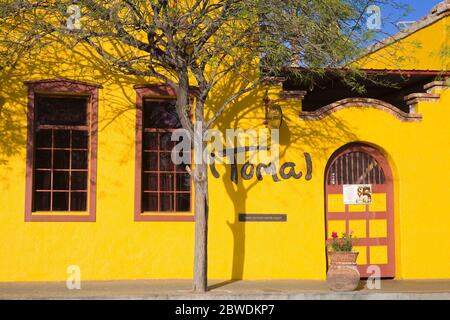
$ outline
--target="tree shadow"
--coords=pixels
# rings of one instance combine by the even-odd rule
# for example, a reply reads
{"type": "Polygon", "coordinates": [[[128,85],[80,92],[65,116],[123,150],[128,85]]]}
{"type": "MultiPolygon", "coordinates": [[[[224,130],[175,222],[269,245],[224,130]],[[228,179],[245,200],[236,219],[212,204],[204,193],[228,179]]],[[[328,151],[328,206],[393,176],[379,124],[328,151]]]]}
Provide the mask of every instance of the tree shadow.
{"type": "MultiPolygon", "coordinates": [[[[99,141],[99,158],[103,155],[112,155],[109,161],[114,161],[119,167],[134,160],[135,136],[136,119],[135,115],[136,105],[136,95],[133,85],[149,83],[147,78],[123,75],[112,70],[109,65],[87,47],[80,45],[70,50],[61,45],[55,44],[45,48],[46,52],[38,48],[28,53],[27,57],[20,60],[13,66],[0,69],[0,181],[3,189],[7,190],[17,183],[17,178],[10,179],[12,173],[18,178],[25,175],[25,168],[33,164],[26,162],[26,149],[32,150],[33,146],[27,144],[27,119],[27,105],[28,101],[27,88],[23,81],[38,80],[66,79],[93,83],[103,86],[99,91],[99,106],[97,123],[90,122],[93,126],[97,124],[99,141]],[[108,138],[107,143],[104,137],[112,135],[118,138],[116,140],[108,138]],[[117,142],[121,147],[121,152],[117,152],[117,142]]],[[[121,187],[128,182],[121,175],[112,175],[107,178],[109,184],[115,187],[121,187]]],[[[102,199],[105,195],[105,190],[99,189],[97,200],[102,199]]],[[[103,172],[102,166],[99,166],[99,172],[103,172]]],[[[111,188],[111,192],[121,189],[111,188]]]]}
{"type": "MultiPolygon", "coordinates": [[[[144,77],[128,76],[114,72],[108,64],[86,47],[72,49],[71,55],[60,48],[51,49],[45,56],[40,56],[36,51],[36,60],[31,62],[27,60],[18,63],[14,69],[2,69],[0,79],[0,166],[8,168],[8,160],[18,155],[23,156],[26,149],[26,135],[27,99],[26,88],[22,81],[28,80],[45,79],[65,78],[96,83],[104,86],[100,93],[100,110],[98,124],[100,133],[113,125],[114,131],[123,137],[120,142],[123,150],[120,161],[125,162],[133,158],[135,127],[135,115],[136,103],[134,85],[146,83],[150,80],[144,77]]],[[[325,121],[302,121],[299,116],[300,109],[298,102],[281,102],[283,113],[283,121],[280,131],[280,159],[288,158],[301,159],[304,152],[309,152],[317,158],[328,159],[334,147],[358,140],[353,127],[347,122],[333,115],[328,115],[325,121]]],[[[257,180],[243,182],[240,176],[236,184],[230,182],[231,168],[226,164],[223,169],[225,173],[220,177],[227,197],[232,201],[233,210],[231,216],[227,215],[227,225],[233,239],[232,258],[229,283],[244,278],[245,270],[245,262],[246,222],[239,221],[239,213],[247,213],[250,209],[248,205],[252,190],[261,183],[257,180]]],[[[243,96],[223,112],[213,126],[224,132],[228,128],[258,129],[264,127],[264,100],[266,88],[261,87],[243,96]]],[[[242,78],[235,75],[230,75],[216,86],[207,101],[208,116],[217,110],[225,98],[232,95],[244,86],[242,78]]],[[[115,146],[100,144],[103,153],[107,154],[114,151],[115,146]]],[[[305,165],[299,163],[303,173],[305,173],[305,165]]],[[[270,182],[265,187],[270,193],[270,182]]],[[[237,171],[241,172],[243,165],[239,165],[237,171]]],[[[272,178],[264,176],[264,181],[272,178]]],[[[219,284],[210,287],[218,288],[219,284]]],[[[118,177],[117,183],[121,183],[118,177]]]]}
{"type": "Polygon", "coordinates": [[[120,119],[121,125],[113,128],[130,139],[123,139],[129,143],[124,148],[134,149],[134,131],[129,129],[135,126],[135,112],[136,107],[134,85],[149,82],[143,77],[123,75],[112,70],[108,64],[99,57],[88,47],[80,45],[68,51],[64,46],[55,44],[55,47],[45,47],[45,54],[38,49],[27,54],[29,58],[20,60],[12,67],[0,69],[0,165],[7,165],[8,160],[16,155],[22,155],[26,149],[27,90],[26,85],[22,82],[31,80],[60,79],[65,79],[95,83],[104,87],[99,92],[100,103],[99,108],[98,131],[101,132],[112,126],[120,119]]]}
{"type": "MultiPolygon", "coordinates": [[[[282,102],[283,120],[280,130],[280,163],[285,162],[284,158],[291,158],[300,161],[305,151],[327,160],[330,155],[332,146],[339,145],[358,140],[351,125],[332,115],[329,116],[327,121],[302,121],[299,116],[300,110],[298,100],[290,103],[282,102]]],[[[219,177],[229,199],[232,203],[233,211],[231,218],[229,213],[223,215],[229,217],[226,222],[233,240],[232,252],[232,260],[230,268],[230,279],[208,287],[212,290],[245,278],[246,236],[246,225],[253,222],[244,222],[239,220],[239,214],[246,213],[252,209],[248,207],[249,198],[253,189],[263,182],[254,178],[250,181],[243,181],[241,176],[242,164],[237,165],[238,178],[236,182],[232,182],[232,172],[231,165],[221,165],[223,174],[219,177]]],[[[266,88],[262,87],[257,90],[240,98],[231,106],[224,110],[223,114],[216,120],[213,127],[218,129],[224,134],[227,128],[256,129],[264,128],[264,105],[263,100],[266,93],[266,88]]],[[[223,96],[228,96],[242,88],[243,84],[238,77],[232,77],[214,89],[221,94],[212,93],[208,101],[211,114],[221,105],[223,96]]],[[[268,175],[263,177],[263,180],[269,180],[265,186],[270,193],[271,183],[283,183],[283,180],[276,182],[272,182],[272,177],[268,175]]],[[[305,164],[296,163],[302,170],[304,179],[306,171],[305,164]]],[[[215,208],[216,203],[212,203],[212,212],[218,212],[215,208]]]]}

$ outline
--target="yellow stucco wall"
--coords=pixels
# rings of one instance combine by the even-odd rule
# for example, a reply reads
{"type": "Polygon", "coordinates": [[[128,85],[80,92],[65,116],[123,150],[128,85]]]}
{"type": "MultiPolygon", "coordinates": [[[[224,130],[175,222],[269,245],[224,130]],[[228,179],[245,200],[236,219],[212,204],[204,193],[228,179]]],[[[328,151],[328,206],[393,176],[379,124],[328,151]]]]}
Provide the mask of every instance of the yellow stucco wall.
{"type": "Polygon", "coordinates": [[[448,18],[447,17],[429,25],[423,29],[419,30],[404,38],[363,57],[359,62],[363,68],[374,69],[415,70],[449,70],[450,66],[450,56],[448,56],[448,50],[450,43],[450,32],[448,18]]]}
{"type": "MultiPolygon", "coordinates": [[[[98,61],[56,51],[49,55],[54,63],[21,65],[13,74],[0,74],[0,102],[2,106],[0,184],[0,281],[46,281],[67,279],[66,268],[70,265],[80,265],[82,280],[165,278],[188,278],[192,277],[194,224],[190,222],[133,222],[134,203],[135,93],[132,85],[149,80],[115,76],[98,61]],[[101,83],[99,110],[97,197],[96,222],[24,222],[25,182],[26,91],[23,80],[63,77],[101,83]]],[[[335,150],[349,142],[360,141],[378,146],[387,156],[394,174],[395,203],[396,277],[405,279],[420,278],[450,278],[450,204],[448,200],[450,159],[450,132],[447,125],[450,114],[450,91],[442,92],[440,102],[418,104],[424,120],[419,123],[406,123],[385,112],[370,108],[348,108],[337,112],[320,121],[304,121],[299,118],[300,102],[283,103],[284,122],[281,131],[281,162],[291,161],[296,163],[298,169],[305,171],[303,152],[310,152],[313,162],[313,179],[309,181],[291,179],[276,183],[269,177],[257,183],[255,179],[234,185],[229,180],[230,166],[217,166],[222,176],[217,180],[210,175],[209,277],[224,279],[236,278],[255,279],[325,279],[324,171],[327,161],[335,150]],[[244,213],[284,213],[288,215],[287,223],[239,223],[237,214],[244,213]]],[[[261,102],[264,91],[260,90],[246,96],[219,120],[218,128],[258,127],[262,125],[264,110],[261,102]]],[[[404,65],[404,69],[439,69],[443,62],[426,53],[436,54],[439,46],[434,44],[436,29],[447,28],[448,18],[412,36],[423,40],[423,50],[418,63],[404,65]]],[[[209,103],[212,108],[222,99],[219,93],[209,103]]],[[[234,84],[226,83],[217,92],[226,89],[232,91],[234,84]]],[[[379,68],[385,64],[369,66],[379,68]]]]}

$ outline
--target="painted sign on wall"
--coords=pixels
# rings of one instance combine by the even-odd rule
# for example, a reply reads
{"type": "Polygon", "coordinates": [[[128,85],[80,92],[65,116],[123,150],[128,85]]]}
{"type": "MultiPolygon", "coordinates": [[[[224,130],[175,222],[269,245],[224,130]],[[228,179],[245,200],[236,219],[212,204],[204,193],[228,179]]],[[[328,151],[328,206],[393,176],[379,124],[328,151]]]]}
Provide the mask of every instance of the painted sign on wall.
{"type": "MultiPolygon", "coordinates": [[[[249,180],[255,177],[259,181],[263,180],[263,175],[267,175],[271,176],[274,182],[278,182],[292,178],[299,179],[304,176],[306,181],[312,180],[313,166],[310,153],[304,152],[304,156],[306,165],[306,171],[305,175],[302,171],[296,171],[296,164],[292,162],[286,162],[281,165],[279,169],[277,168],[275,164],[271,162],[266,164],[265,163],[253,164],[249,162],[244,163],[240,171],[241,178],[244,180],[249,180]]],[[[237,185],[238,182],[238,166],[236,161],[232,161],[231,167],[230,180],[237,185]]],[[[219,178],[220,175],[215,166],[215,155],[211,153],[211,161],[209,165],[212,174],[215,178],[219,178]]],[[[246,148],[237,148],[229,150],[225,150],[224,154],[227,154],[235,159],[237,152],[246,152],[250,148],[246,148]]]]}
{"type": "Polygon", "coordinates": [[[343,186],[343,192],[344,204],[372,204],[372,184],[348,184],[343,186]]]}

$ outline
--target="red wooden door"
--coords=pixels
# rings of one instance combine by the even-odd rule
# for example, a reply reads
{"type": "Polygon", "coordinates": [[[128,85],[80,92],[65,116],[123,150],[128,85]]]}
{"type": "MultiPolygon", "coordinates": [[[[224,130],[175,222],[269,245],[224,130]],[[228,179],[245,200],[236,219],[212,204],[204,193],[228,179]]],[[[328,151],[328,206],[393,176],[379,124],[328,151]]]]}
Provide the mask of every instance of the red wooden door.
{"type": "Polygon", "coordinates": [[[329,161],[327,166],[325,178],[325,203],[326,225],[326,238],[330,240],[332,232],[338,232],[339,236],[344,232],[352,232],[357,239],[354,250],[359,252],[358,261],[358,269],[362,277],[368,277],[374,272],[367,269],[372,265],[379,266],[381,273],[381,277],[395,277],[395,269],[394,227],[393,196],[393,185],[392,172],[386,159],[378,150],[370,146],[359,144],[350,144],[336,151],[329,161]],[[371,204],[344,204],[344,198],[343,191],[344,185],[353,185],[367,184],[372,186],[372,199],[371,204]]]}

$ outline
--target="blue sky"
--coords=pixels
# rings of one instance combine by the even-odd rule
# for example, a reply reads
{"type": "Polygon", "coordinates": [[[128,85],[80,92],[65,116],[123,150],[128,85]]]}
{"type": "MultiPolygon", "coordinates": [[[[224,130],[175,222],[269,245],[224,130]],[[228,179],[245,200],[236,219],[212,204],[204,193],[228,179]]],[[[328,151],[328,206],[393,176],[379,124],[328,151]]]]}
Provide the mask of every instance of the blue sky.
{"type": "Polygon", "coordinates": [[[409,8],[405,11],[390,7],[381,7],[382,19],[383,23],[381,32],[392,34],[399,30],[396,28],[395,23],[399,21],[414,21],[419,19],[429,13],[432,8],[443,0],[398,0],[397,2],[403,5],[407,5],[409,8]]]}
{"type": "Polygon", "coordinates": [[[427,14],[431,9],[433,7],[437,4],[443,1],[441,0],[405,0],[401,2],[403,2],[408,4],[413,8],[413,12],[409,15],[412,19],[417,19],[427,14]]]}

